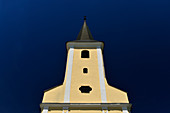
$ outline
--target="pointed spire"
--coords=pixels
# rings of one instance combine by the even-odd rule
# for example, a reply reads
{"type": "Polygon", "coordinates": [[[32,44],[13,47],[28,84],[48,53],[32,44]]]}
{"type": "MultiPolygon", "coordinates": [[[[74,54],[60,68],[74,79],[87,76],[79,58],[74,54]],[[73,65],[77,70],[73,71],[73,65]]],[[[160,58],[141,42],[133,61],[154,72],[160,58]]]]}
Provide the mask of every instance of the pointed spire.
{"type": "Polygon", "coordinates": [[[86,16],[84,16],[84,23],[80,31],[76,40],[79,41],[93,41],[94,40],[88,27],[86,23],[86,16]]]}

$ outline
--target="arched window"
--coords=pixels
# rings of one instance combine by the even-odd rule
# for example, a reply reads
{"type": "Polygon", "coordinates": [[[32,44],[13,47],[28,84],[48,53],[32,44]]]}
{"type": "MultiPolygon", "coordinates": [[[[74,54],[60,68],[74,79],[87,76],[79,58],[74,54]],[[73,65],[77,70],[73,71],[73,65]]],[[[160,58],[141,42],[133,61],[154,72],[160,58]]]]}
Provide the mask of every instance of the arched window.
{"type": "Polygon", "coordinates": [[[88,73],[88,69],[87,68],[83,68],[83,73],[88,73]]]}
{"type": "Polygon", "coordinates": [[[81,51],[81,58],[89,58],[89,51],[88,50],[85,50],[81,51]]]}

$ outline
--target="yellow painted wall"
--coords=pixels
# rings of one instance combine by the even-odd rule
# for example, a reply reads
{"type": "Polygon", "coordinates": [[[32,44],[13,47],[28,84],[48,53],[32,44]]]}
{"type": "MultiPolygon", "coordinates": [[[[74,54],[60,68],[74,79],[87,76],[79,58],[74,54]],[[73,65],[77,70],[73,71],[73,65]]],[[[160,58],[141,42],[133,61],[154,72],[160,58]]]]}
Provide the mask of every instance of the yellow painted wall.
{"type": "Polygon", "coordinates": [[[72,74],[71,85],[70,98],[70,102],[89,103],[99,103],[101,102],[100,85],[99,77],[98,66],[97,52],[96,49],[91,49],[89,50],[90,56],[90,58],[81,58],[81,53],[82,49],[76,49],[74,50],[73,65],[72,74]],[[80,93],[82,92],[78,89],[82,86],[85,86],[83,85],[90,86],[92,89],[93,90],[89,93],[80,93]],[[83,68],[86,67],[88,68],[88,73],[86,74],[83,73],[83,68]]]}
{"type": "MultiPolygon", "coordinates": [[[[81,51],[85,49],[82,49],[74,49],[73,63],[72,68],[71,82],[70,97],[70,103],[101,103],[101,97],[100,86],[99,75],[98,64],[97,53],[97,49],[86,49],[87,50],[88,50],[90,54],[90,58],[81,58],[81,51]],[[81,93],[78,88],[84,85],[89,86],[93,89],[92,90],[90,93],[81,93]],[[86,74],[83,73],[83,68],[88,68],[88,73],[86,74]]],[[[68,60],[67,59],[66,73],[64,81],[62,86],[57,87],[53,88],[47,91],[45,91],[44,96],[42,103],[62,103],[64,102],[65,86],[67,75],[68,64],[68,60]]],[[[107,102],[110,103],[129,103],[127,95],[127,93],[115,88],[108,85],[106,79],[105,80],[106,94],[107,102]]],[[[112,113],[120,113],[116,111],[112,113]]],[[[69,56],[69,51],[68,53],[68,58],[69,56]]]]}

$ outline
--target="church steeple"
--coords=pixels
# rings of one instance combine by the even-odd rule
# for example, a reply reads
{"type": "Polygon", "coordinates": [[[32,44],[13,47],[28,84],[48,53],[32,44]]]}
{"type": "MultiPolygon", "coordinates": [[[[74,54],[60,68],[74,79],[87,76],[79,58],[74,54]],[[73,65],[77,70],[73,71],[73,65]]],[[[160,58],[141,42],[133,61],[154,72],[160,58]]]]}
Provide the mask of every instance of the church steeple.
{"type": "Polygon", "coordinates": [[[84,23],[80,31],[76,40],[77,41],[90,41],[94,40],[90,31],[87,25],[86,20],[86,16],[84,16],[84,23]]]}
{"type": "Polygon", "coordinates": [[[96,48],[100,47],[102,50],[104,46],[104,42],[100,41],[94,40],[92,35],[87,25],[86,20],[86,16],[84,16],[84,23],[80,31],[76,40],[72,41],[68,41],[66,44],[67,50],[69,50],[71,48],[89,48],[93,49],[91,48],[96,48]]]}
{"type": "Polygon", "coordinates": [[[104,44],[103,42],[93,40],[92,36],[87,26],[86,21],[86,16],[84,19],[84,24],[79,34],[78,38],[74,41],[70,41],[66,43],[68,55],[67,53],[67,62],[64,81],[62,85],[49,89],[44,92],[44,96],[42,102],[40,106],[42,111],[41,113],[129,113],[131,109],[131,105],[128,99],[127,93],[109,85],[107,82],[105,74],[103,58],[103,54],[102,52],[104,44]]]}

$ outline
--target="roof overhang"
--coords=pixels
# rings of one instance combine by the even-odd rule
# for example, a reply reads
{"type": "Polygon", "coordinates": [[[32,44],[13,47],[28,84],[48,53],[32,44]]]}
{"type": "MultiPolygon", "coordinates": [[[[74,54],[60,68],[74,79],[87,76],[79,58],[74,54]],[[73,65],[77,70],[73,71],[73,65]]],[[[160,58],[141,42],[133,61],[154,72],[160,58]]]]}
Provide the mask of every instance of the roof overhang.
{"type": "Polygon", "coordinates": [[[66,43],[67,50],[71,49],[69,48],[83,49],[95,49],[93,48],[97,49],[95,48],[101,48],[103,51],[104,45],[104,43],[102,42],[97,41],[91,42],[81,42],[71,41],[66,43]]]}

